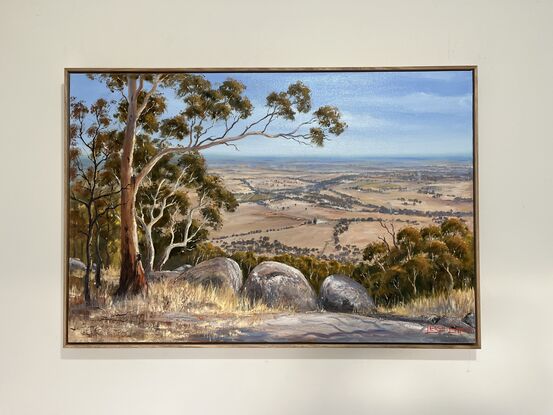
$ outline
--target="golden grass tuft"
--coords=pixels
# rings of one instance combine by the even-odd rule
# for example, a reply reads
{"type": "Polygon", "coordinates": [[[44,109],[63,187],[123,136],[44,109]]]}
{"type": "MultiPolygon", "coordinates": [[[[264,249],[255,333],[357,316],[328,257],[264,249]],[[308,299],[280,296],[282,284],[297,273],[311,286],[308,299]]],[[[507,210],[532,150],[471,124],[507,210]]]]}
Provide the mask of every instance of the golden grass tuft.
{"type": "Polygon", "coordinates": [[[442,293],[431,296],[417,298],[408,303],[398,305],[391,307],[382,307],[378,310],[383,313],[390,313],[405,316],[410,316],[433,315],[463,318],[467,314],[475,311],[475,293],[472,287],[467,289],[457,289],[447,293],[442,293]]]}

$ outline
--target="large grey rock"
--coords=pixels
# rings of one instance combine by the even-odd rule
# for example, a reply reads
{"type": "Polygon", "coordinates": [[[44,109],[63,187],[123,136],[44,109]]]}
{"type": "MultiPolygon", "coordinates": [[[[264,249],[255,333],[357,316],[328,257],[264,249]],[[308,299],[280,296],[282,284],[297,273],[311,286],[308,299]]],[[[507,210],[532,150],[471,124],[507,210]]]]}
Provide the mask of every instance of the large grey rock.
{"type": "Polygon", "coordinates": [[[180,274],[179,279],[183,279],[192,284],[200,284],[206,286],[221,287],[228,287],[237,292],[241,290],[243,279],[242,272],[238,264],[232,259],[222,257],[218,257],[203,262],[191,268],[180,274]]]}
{"type": "Polygon", "coordinates": [[[85,271],[86,269],[86,265],[80,260],[76,258],[69,258],[69,271],[85,271]]]}
{"type": "Polygon", "coordinates": [[[244,295],[252,302],[261,302],[271,307],[280,307],[289,308],[298,311],[311,311],[317,309],[317,301],[315,292],[303,274],[298,270],[290,266],[277,262],[267,261],[261,263],[252,270],[248,277],[244,286],[244,295]]]}
{"type": "Polygon", "coordinates": [[[350,278],[344,275],[329,275],[323,282],[321,286],[319,298],[321,305],[325,310],[339,312],[367,314],[375,310],[375,306],[373,301],[368,294],[366,290],[362,285],[350,278]]]}

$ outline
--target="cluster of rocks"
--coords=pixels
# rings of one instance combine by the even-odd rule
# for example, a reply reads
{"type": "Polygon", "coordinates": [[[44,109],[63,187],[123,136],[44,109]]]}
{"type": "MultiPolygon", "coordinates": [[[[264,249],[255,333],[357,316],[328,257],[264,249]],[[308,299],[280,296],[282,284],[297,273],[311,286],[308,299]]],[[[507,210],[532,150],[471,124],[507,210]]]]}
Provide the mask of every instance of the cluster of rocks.
{"type": "MultiPolygon", "coordinates": [[[[367,314],[375,311],[374,303],[363,286],[345,275],[330,275],[323,282],[318,297],[315,291],[301,271],[288,265],[272,261],[265,261],[254,268],[243,283],[242,270],[234,260],[222,257],[217,257],[183,270],[179,269],[165,273],[165,277],[185,280],[192,284],[200,284],[205,286],[224,287],[232,289],[237,295],[242,295],[252,303],[261,303],[271,307],[279,307],[302,312],[309,311],[324,310],[336,312],[367,314]]],[[[161,278],[163,274],[156,277],[161,278]]]]}

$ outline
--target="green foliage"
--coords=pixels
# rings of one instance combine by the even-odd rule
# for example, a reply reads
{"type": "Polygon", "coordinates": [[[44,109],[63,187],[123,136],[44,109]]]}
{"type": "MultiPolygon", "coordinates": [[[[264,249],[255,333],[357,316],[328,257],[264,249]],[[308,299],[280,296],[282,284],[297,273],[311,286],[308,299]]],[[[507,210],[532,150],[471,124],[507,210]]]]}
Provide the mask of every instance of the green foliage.
{"type": "Polygon", "coordinates": [[[407,227],[400,230],[392,242],[373,242],[364,249],[363,258],[367,263],[365,284],[377,302],[388,306],[398,303],[405,302],[422,295],[430,295],[442,292],[449,292],[456,288],[473,287],[475,282],[473,237],[463,220],[451,218],[444,221],[440,227],[432,225],[419,230],[412,227],[407,227]]]}
{"type": "Polygon", "coordinates": [[[468,229],[462,220],[451,218],[443,222],[441,226],[441,233],[444,235],[457,235],[464,236],[468,234],[468,229]]]}
{"type": "Polygon", "coordinates": [[[296,114],[293,108],[292,102],[289,95],[285,92],[272,92],[267,96],[266,101],[266,105],[273,110],[275,115],[284,119],[289,120],[294,120],[296,114]]]}
{"type": "Polygon", "coordinates": [[[347,124],[341,120],[341,115],[337,107],[329,106],[323,106],[318,109],[314,114],[318,120],[321,127],[328,129],[328,132],[335,135],[341,135],[347,127],[347,124]]]}
{"type": "Polygon", "coordinates": [[[186,116],[182,113],[170,118],[165,119],[161,122],[160,131],[163,137],[171,137],[179,141],[181,141],[190,134],[189,124],[186,116]]]}
{"type": "Polygon", "coordinates": [[[245,279],[253,269],[266,257],[261,257],[250,251],[240,251],[232,254],[231,257],[234,260],[239,264],[242,270],[245,279]]]}
{"type": "MultiPolygon", "coordinates": [[[[140,115],[137,121],[137,125],[144,133],[151,134],[158,132],[160,128],[160,123],[159,119],[166,109],[166,99],[162,94],[158,93],[151,96],[148,100],[148,104],[140,115]]],[[[128,114],[128,104],[125,100],[121,100],[118,104],[117,110],[115,114],[115,119],[121,122],[125,122],[128,114]]],[[[142,91],[138,97],[138,104],[140,105],[145,99],[146,92],[142,91]]]]}
{"type": "Polygon", "coordinates": [[[388,252],[386,244],[382,242],[373,242],[368,244],[365,248],[363,252],[363,259],[373,262],[377,262],[381,260],[385,257],[388,252]]]}
{"type": "Polygon", "coordinates": [[[334,274],[352,275],[354,268],[353,264],[344,263],[334,260],[325,260],[309,256],[280,255],[273,258],[275,261],[282,262],[299,269],[303,273],[314,288],[318,291],[324,279],[328,276],[334,274]]]}
{"type": "Polygon", "coordinates": [[[300,80],[288,87],[287,93],[290,98],[292,103],[296,108],[298,112],[303,113],[308,113],[311,109],[311,92],[309,88],[304,84],[300,80]]]}

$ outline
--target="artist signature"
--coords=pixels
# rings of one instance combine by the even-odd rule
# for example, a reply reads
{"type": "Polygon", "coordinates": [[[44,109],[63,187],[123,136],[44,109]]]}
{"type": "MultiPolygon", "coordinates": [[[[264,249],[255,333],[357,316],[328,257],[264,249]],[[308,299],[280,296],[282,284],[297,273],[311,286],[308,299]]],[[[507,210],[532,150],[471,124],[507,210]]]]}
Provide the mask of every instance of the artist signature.
{"type": "Polygon", "coordinates": [[[452,327],[448,327],[439,325],[427,325],[423,330],[424,335],[425,334],[457,334],[470,333],[470,329],[452,327]]]}

